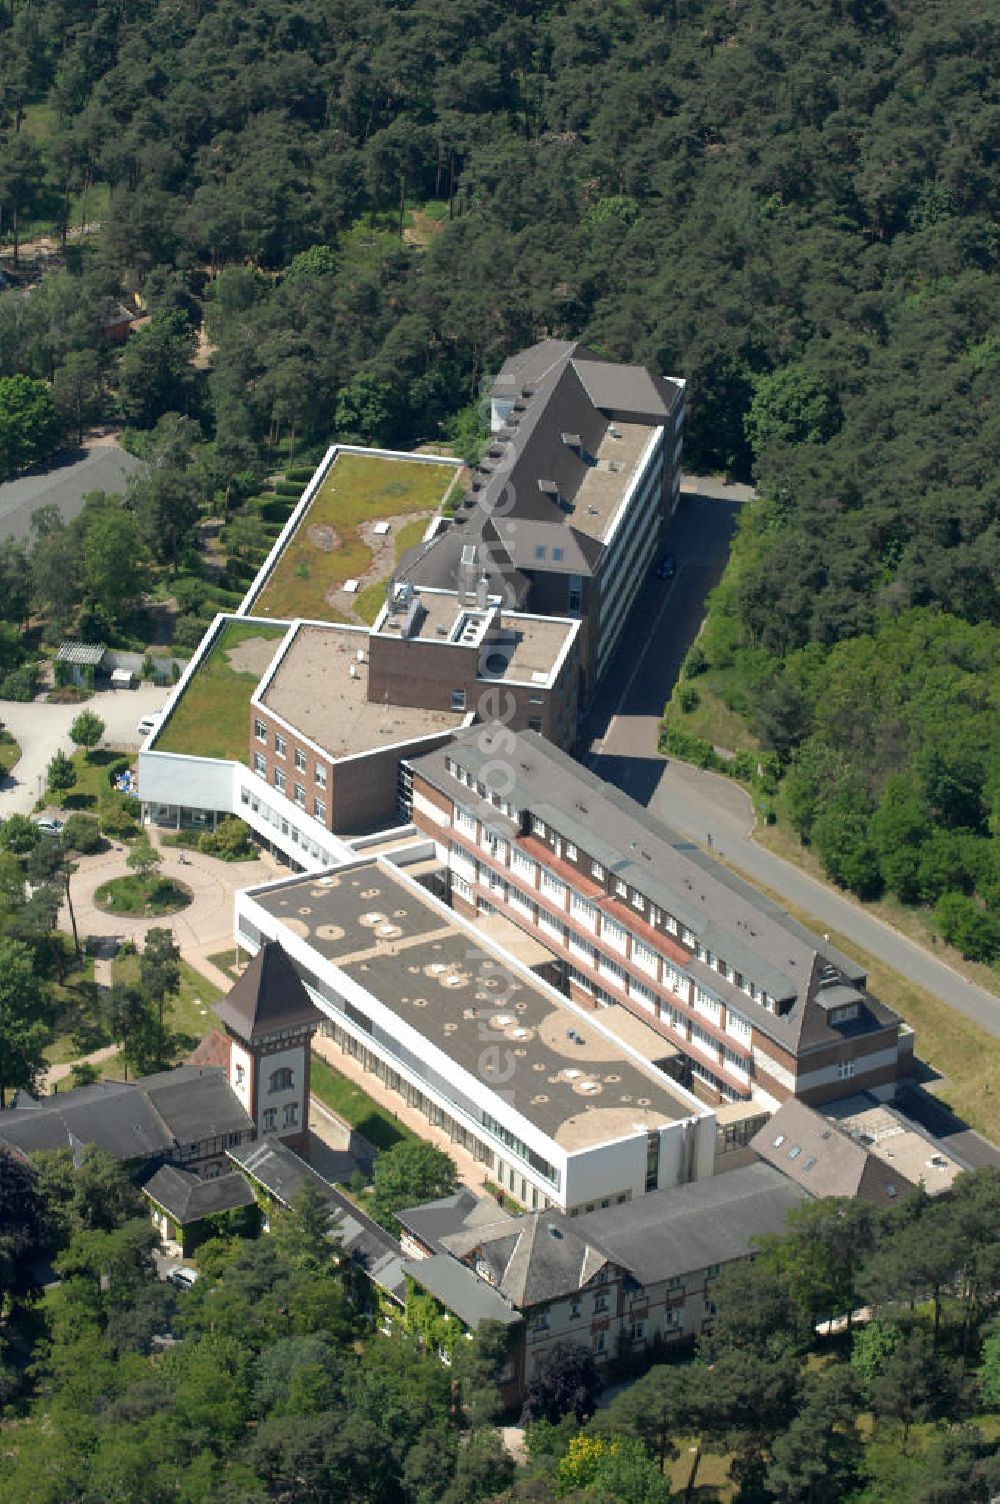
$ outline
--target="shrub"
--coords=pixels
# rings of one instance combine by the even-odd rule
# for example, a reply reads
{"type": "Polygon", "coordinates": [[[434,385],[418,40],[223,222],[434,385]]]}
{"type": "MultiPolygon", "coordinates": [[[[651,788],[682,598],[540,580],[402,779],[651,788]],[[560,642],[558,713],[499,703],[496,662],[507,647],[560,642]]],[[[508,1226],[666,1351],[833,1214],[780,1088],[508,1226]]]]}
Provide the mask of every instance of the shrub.
{"type": "Polygon", "coordinates": [[[122,756],[115,759],[107,765],[106,772],[106,780],[110,789],[114,792],[116,778],[130,769],[130,760],[126,757],[122,756]]]}
{"type": "Polygon", "coordinates": [[[224,860],[237,860],[252,853],[249,827],[241,820],[235,817],[228,817],[220,821],[215,831],[208,831],[201,834],[197,843],[198,849],[205,854],[217,856],[224,860]]]}
{"type": "Polygon", "coordinates": [[[64,687],[72,681],[71,667],[65,660],[55,659],[53,666],[53,676],[55,687],[64,687]]]}
{"type": "Polygon", "coordinates": [[[100,848],[102,841],[98,821],[94,817],[75,812],[66,822],[62,837],[64,847],[68,850],[73,850],[83,855],[91,854],[100,848]]]}
{"type": "Polygon", "coordinates": [[[154,671],[153,660],[147,652],[143,659],[141,667],[141,676],[144,681],[149,681],[153,676],[154,671]]]}
{"type": "Polygon", "coordinates": [[[285,481],[297,485],[299,490],[311,480],[315,467],[300,466],[289,468],[285,474],[285,481]]]}
{"type": "Polygon", "coordinates": [[[667,726],[663,740],[663,747],[667,753],[706,769],[719,769],[720,761],[712,745],[707,739],[699,737],[675,727],[667,726]]]}
{"type": "Polygon", "coordinates": [[[0,679],[0,698],[23,703],[27,703],[34,699],[37,688],[37,666],[33,664],[25,664],[0,679]]]}
{"type": "Polygon", "coordinates": [[[685,678],[693,678],[705,672],[710,664],[706,654],[700,643],[696,642],[691,648],[685,658],[682,668],[682,673],[685,678]]]}
{"type": "Polygon", "coordinates": [[[727,771],[734,779],[743,782],[749,782],[754,778],[756,771],[756,760],[752,754],[744,750],[736,753],[728,764],[727,771]]]}
{"type": "Polygon", "coordinates": [[[265,501],[260,508],[261,517],[267,522],[279,523],[283,525],[289,518],[293,509],[291,501],[286,498],[272,498],[265,501]]]}
{"type": "Polygon", "coordinates": [[[197,647],[205,633],[206,625],[195,616],[182,616],[174,624],[173,641],[179,646],[192,649],[197,647]]]}
{"type": "Polygon", "coordinates": [[[293,498],[296,502],[300,499],[303,488],[301,484],[284,480],[278,480],[275,485],[275,494],[279,497],[284,497],[293,498]]]}
{"type": "Polygon", "coordinates": [[[681,683],[677,691],[677,699],[680,710],[686,714],[693,712],[700,703],[700,696],[697,689],[691,683],[681,683]]]}
{"type": "Polygon", "coordinates": [[[103,833],[121,840],[125,840],[135,836],[139,829],[137,821],[139,810],[137,801],[126,795],[113,791],[109,791],[101,798],[100,809],[100,825],[103,833]]]}
{"type": "Polygon", "coordinates": [[[41,833],[28,817],[20,814],[12,814],[0,827],[0,848],[18,855],[25,855],[36,847],[41,839],[41,833]]]}

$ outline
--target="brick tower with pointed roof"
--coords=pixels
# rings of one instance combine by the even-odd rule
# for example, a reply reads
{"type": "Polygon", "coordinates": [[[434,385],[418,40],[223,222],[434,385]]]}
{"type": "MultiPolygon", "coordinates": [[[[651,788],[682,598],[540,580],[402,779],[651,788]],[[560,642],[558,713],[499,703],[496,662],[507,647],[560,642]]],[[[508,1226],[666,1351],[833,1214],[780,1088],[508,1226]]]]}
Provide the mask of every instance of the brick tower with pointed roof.
{"type": "Polygon", "coordinates": [[[229,1042],[228,1078],[230,1086],[254,1122],[258,1138],[275,1136],[302,1154],[308,1143],[311,1038],[322,1016],[310,999],[289,958],[277,942],[265,942],[230,992],[215,1006],[229,1042]]]}

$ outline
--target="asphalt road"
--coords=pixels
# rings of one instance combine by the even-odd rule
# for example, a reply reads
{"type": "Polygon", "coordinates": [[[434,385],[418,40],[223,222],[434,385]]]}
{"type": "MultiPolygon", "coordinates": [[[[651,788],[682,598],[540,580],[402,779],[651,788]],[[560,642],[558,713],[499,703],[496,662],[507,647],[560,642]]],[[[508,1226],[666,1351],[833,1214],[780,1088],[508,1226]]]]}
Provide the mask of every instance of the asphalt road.
{"type": "Polygon", "coordinates": [[[649,580],[643,589],[629,628],[590,714],[584,761],[601,776],[647,806],[668,825],[704,848],[710,845],[750,878],[844,935],[913,982],[939,997],[992,1035],[1000,1038],[1000,999],[965,979],[930,951],[891,928],[847,896],[759,846],[751,837],[754,818],[750,797],[733,781],[660,756],[657,751],[658,722],[684,657],[703,620],[706,595],[722,575],[735,516],[749,492],[688,476],[685,484],[692,489],[674,520],[668,544],[677,557],[678,571],[673,581],[649,580]]]}

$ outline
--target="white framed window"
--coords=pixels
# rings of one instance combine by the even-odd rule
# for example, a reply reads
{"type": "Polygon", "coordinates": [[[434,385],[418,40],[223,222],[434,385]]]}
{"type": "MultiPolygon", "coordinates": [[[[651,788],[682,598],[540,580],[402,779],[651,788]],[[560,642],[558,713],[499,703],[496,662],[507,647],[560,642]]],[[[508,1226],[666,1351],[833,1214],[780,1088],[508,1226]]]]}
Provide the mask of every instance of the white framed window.
{"type": "Polygon", "coordinates": [[[664,926],[668,932],[676,935],[678,932],[678,922],[673,916],[668,913],[663,916],[664,926]]]}
{"type": "Polygon", "coordinates": [[[287,785],[287,778],[285,773],[280,769],[274,769],[274,786],[281,792],[285,792],[287,785]]]}
{"type": "Polygon", "coordinates": [[[564,851],[567,860],[575,862],[578,858],[578,850],[574,842],[566,841],[564,851]]]}
{"type": "Polygon", "coordinates": [[[592,1349],[595,1355],[603,1355],[606,1350],[606,1332],[602,1330],[593,1335],[592,1340],[592,1349]]]}
{"type": "Polygon", "coordinates": [[[515,846],[511,853],[510,867],[513,872],[528,879],[534,885],[537,864],[525,853],[515,846]]]}
{"type": "Polygon", "coordinates": [[[267,742],[267,727],[265,722],[258,717],[255,721],[255,735],[257,739],[263,742],[267,742]]]}
{"type": "Polygon", "coordinates": [[[714,1024],[719,1025],[721,1018],[721,1003],[696,984],[694,990],[694,1004],[695,1010],[714,1024]]]}
{"type": "Polygon", "coordinates": [[[602,915],[601,928],[601,935],[610,947],[621,954],[625,954],[627,946],[627,933],[624,927],[612,920],[606,915],[602,915]]]}
{"type": "Polygon", "coordinates": [[[298,1125],[298,1104],[294,1102],[286,1104],[283,1109],[284,1123],[285,1128],[298,1125]]]}
{"type": "Polygon", "coordinates": [[[595,965],[595,953],[594,948],[579,938],[571,931],[569,937],[569,949],[571,954],[575,956],[593,969],[595,965]]]}
{"type": "Polygon", "coordinates": [[[657,978],[659,967],[659,958],[657,954],[652,948],[633,938],[631,953],[631,957],[634,964],[645,973],[653,978],[657,978]]]}
{"type": "Polygon", "coordinates": [[[695,943],[695,936],[689,929],[685,927],[682,932],[682,939],[684,944],[690,947],[694,947],[695,943]]]}
{"type": "Polygon", "coordinates": [[[624,968],[602,955],[598,957],[598,969],[601,976],[609,980],[623,992],[626,990],[627,980],[624,968]]]}
{"type": "Polygon", "coordinates": [[[474,816],[459,805],[454,805],[453,822],[455,828],[473,837],[476,835],[477,822],[474,816]]]}
{"type": "Polygon", "coordinates": [[[633,891],[631,902],[633,907],[639,911],[643,911],[645,907],[645,900],[642,894],[637,891],[633,891]]]}
{"type": "Polygon", "coordinates": [[[628,887],[626,883],[620,880],[615,880],[614,889],[616,895],[623,898],[627,898],[628,894],[628,887]]]}
{"type": "Polygon", "coordinates": [[[662,981],[672,992],[686,1002],[688,998],[688,978],[668,961],[664,960],[662,964],[662,981]]]}
{"type": "Polygon", "coordinates": [[[307,761],[305,753],[301,749],[296,747],[294,750],[294,766],[296,771],[304,773],[306,771],[307,761]]]}
{"type": "Polygon", "coordinates": [[[326,805],[325,801],[318,798],[314,798],[313,803],[313,816],[318,820],[325,823],[326,815],[326,805]]]}
{"type": "Polygon", "coordinates": [[[263,1127],[265,1132],[275,1131],[277,1124],[277,1108],[266,1108],[262,1114],[263,1120],[263,1127]]]}
{"type": "Polygon", "coordinates": [[[253,765],[255,773],[261,776],[266,777],[267,768],[266,763],[266,759],[263,753],[254,752],[253,765]]]}
{"type": "Polygon", "coordinates": [[[571,892],[570,901],[570,911],[573,917],[592,932],[596,930],[597,912],[596,907],[576,892],[571,892]]]}
{"type": "Polygon", "coordinates": [[[838,1077],[842,1080],[849,1079],[855,1076],[856,1072],[856,1060],[852,1059],[846,1059],[838,1061],[838,1077]]]}
{"type": "Polygon", "coordinates": [[[327,770],[324,764],[316,763],[314,771],[316,786],[325,789],[327,785],[327,770]]]}
{"type": "Polygon", "coordinates": [[[630,1327],[630,1341],[634,1344],[641,1342],[645,1340],[645,1323],[642,1319],[631,1322],[630,1327]]]}
{"type": "Polygon", "coordinates": [[[456,872],[452,872],[451,879],[453,892],[457,894],[467,902],[471,904],[474,900],[474,892],[470,883],[456,872]]]}
{"type": "Polygon", "coordinates": [[[306,801],[306,795],[304,786],[297,782],[294,785],[294,801],[297,806],[305,809],[306,801]]]}
{"type": "Polygon", "coordinates": [[[595,860],[591,864],[591,873],[593,877],[599,881],[603,881],[605,877],[605,870],[601,863],[595,860]]]}
{"type": "Polygon", "coordinates": [[[565,934],[564,927],[544,910],[539,908],[537,922],[540,930],[561,944],[565,943],[565,934]]]}
{"type": "Polygon", "coordinates": [[[451,693],[451,709],[454,711],[464,711],[466,708],[466,691],[463,689],[453,689],[451,693]]]}
{"type": "Polygon", "coordinates": [[[596,1293],[594,1300],[594,1313],[598,1314],[609,1311],[609,1302],[607,1293],[603,1291],[596,1293]]]}
{"type": "Polygon", "coordinates": [[[545,823],[536,817],[532,817],[531,822],[531,827],[532,833],[540,837],[545,838],[547,831],[545,823]]]}
{"type": "Polygon", "coordinates": [[[274,739],[274,747],[276,755],[283,758],[287,755],[287,740],[281,733],[275,732],[274,739]]]}
{"type": "Polygon", "coordinates": [[[540,874],[540,888],[551,900],[560,906],[564,906],[566,897],[567,885],[543,867],[540,874]]]}
{"type": "Polygon", "coordinates": [[[513,910],[529,920],[533,919],[534,913],[534,905],[528,897],[511,884],[508,889],[508,902],[513,910]]]}
{"type": "Polygon", "coordinates": [[[748,1020],[731,1007],[727,1007],[726,1031],[732,1038],[749,1044],[751,1037],[751,1026],[748,1020]]]}
{"type": "Polygon", "coordinates": [[[656,1000],[652,991],[633,979],[629,979],[628,989],[630,998],[637,1003],[647,1011],[655,1015],[656,1011],[656,1000]]]}

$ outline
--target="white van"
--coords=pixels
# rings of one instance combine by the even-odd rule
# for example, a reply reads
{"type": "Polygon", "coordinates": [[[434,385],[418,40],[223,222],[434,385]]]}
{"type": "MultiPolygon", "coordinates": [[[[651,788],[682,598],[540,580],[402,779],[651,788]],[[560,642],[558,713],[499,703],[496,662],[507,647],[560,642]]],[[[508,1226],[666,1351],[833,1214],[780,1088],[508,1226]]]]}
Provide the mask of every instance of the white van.
{"type": "Polygon", "coordinates": [[[162,713],[150,714],[143,716],[137,724],[137,731],[141,739],[144,740],[156,730],[161,720],[162,713]]]}
{"type": "Polygon", "coordinates": [[[190,1290],[199,1278],[199,1272],[187,1266],[180,1266],[170,1270],[165,1279],[179,1289],[190,1290]]]}

